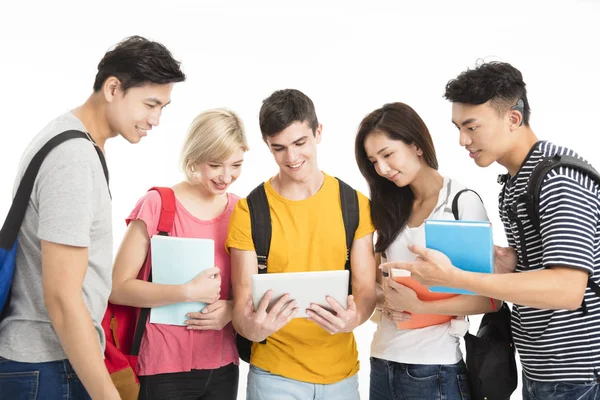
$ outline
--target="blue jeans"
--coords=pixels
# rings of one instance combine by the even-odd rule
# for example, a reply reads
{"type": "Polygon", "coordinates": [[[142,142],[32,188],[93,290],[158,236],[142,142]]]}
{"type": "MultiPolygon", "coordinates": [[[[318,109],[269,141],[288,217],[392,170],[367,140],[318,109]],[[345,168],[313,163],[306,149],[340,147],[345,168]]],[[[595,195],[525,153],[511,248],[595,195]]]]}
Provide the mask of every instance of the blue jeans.
{"type": "Polygon", "coordinates": [[[358,382],[358,378],[357,374],[333,384],[314,384],[295,380],[272,374],[269,372],[254,366],[250,365],[248,376],[247,391],[247,400],[359,400],[358,382]]]}
{"type": "Polygon", "coordinates": [[[398,363],[372,357],[371,361],[370,382],[370,400],[470,400],[470,396],[466,371],[466,367],[463,361],[452,365],[423,365],[398,363]]]}
{"type": "Polygon", "coordinates": [[[522,377],[523,384],[522,389],[522,396],[523,400],[591,400],[600,399],[600,385],[597,380],[583,384],[577,384],[566,382],[547,382],[535,381],[528,378],[523,374],[522,377]]]}
{"type": "Polygon", "coordinates": [[[68,360],[40,363],[24,363],[13,361],[0,357],[0,400],[23,400],[89,400],[90,398],[86,390],[76,375],[68,360]]]}

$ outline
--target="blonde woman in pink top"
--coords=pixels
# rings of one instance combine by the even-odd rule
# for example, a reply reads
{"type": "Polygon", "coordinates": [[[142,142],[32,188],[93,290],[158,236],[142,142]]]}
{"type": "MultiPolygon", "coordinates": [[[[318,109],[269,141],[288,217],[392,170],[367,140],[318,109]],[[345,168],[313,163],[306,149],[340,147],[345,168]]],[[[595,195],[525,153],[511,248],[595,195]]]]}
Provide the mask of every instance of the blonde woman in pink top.
{"type": "MultiPolygon", "coordinates": [[[[215,268],[204,271],[186,285],[166,285],[151,283],[137,278],[146,261],[151,237],[156,234],[162,201],[158,192],[150,191],[140,199],[127,219],[129,226],[115,260],[112,292],[109,300],[113,303],[143,308],[190,301],[211,303],[200,312],[190,315],[186,326],[179,326],[147,323],[140,349],[137,368],[140,379],[140,399],[216,399],[220,400],[237,399],[239,362],[231,320],[232,308],[231,300],[230,259],[224,248],[229,218],[239,197],[227,192],[228,187],[239,177],[245,152],[248,148],[242,122],[235,113],[224,109],[216,109],[201,113],[191,124],[182,152],[181,163],[187,179],[172,187],[176,198],[176,213],[171,236],[214,239],[215,245],[215,268]]],[[[150,271],[142,271],[144,277],[150,271]]]]}

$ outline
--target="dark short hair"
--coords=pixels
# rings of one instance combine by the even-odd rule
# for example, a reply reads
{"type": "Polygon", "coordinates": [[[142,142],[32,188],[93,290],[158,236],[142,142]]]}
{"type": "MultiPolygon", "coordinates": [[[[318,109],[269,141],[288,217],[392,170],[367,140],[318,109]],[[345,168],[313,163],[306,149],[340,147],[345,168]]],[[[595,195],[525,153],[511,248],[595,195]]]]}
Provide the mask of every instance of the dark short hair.
{"type": "Polygon", "coordinates": [[[398,102],[387,104],[367,115],[360,124],[355,141],[355,155],[359,169],[369,186],[371,198],[371,217],[377,233],[377,240],[375,246],[376,253],[385,251],[405,228],[411,213],[414,200],[414,194],[410,186],[400,187],[377,173],[373,164],[368,158],[364,145],[368,136],[377,132],[381,132],[390,139],[400,141],[407,145],[414,145],[422,150],[425,163],[433,169],[438,169],[438,162],[432,138],[426,125],[416,111],[404,103],[398,102]]]}
{"type": "Polygon", "coordinates": [[[527,98],[526,86],[520,71],[508,63],[500,62],[487,62],[479,65],[474,69],[468,69],[447,83],[444,97],[453,103],[461,103],[477,105],[490,101],[490,105],[496,109],[500,114],[505,112],[518,103],[519,98],[524,104],[522,115],[524,125],[529,126],[530,108],[527,98]]]}
{"type": "Polygon", "coordinates": [[[267,98],[263,100],[259,115],[259,122],[260,128],[263,138],[274,136],[284,130],[295,122],[307,122],[314,134],[318,126],[318,121],[314,105],[311,99],[299,90],[293,89],[286,89],[276,91],[267,98]]]}
{"type": "Polygon", "coordinates": [[[147,84],[165,84],[183,82],[186,78],[180,67],[180,62],[176,61],[168,49],[160,43],[152,41],[140,36],[132,36],[124,39],[111,50],[106,53],[98,65],[98,69],[93,88],[95,92],[99,91],[107,78],[114,76],[121,82],[121,88],[124,92],[133,87],[138,87],[147,84]]]}

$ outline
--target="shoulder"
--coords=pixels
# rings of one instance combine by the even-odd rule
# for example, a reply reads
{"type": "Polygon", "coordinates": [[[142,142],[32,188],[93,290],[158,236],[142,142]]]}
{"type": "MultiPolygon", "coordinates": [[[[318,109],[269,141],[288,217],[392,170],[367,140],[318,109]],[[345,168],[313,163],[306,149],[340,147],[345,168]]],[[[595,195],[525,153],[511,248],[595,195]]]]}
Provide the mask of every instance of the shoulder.
{"type": "MultiPolygon", "coordinates": [[[[589,174],[576,168],[565,166],[560,166],[551,170],[544,176],[541,185],[541,194],[547,194],[553,192],[564,192],[572,191],[581,192],[596,196],[600,193],[600,188],[599,183],[589,174]]],[[[587,163],[587,160],[583,159],[579,154],[569,148],[558,146],[548,142],[544,142],[542,149],[542,159],[556,155],[564,155],[576,158],[587,163]]]]}
{"type": "Polygon", "coordinates": [[[479,194],[473,189],[454,179],[450,179],[452,191],[451,192],[450,198],[453,199],[458,195],[458,201],[461,206],[464,205],[470,206],[476,204],[481,204],[481,198],[479,194]]]}

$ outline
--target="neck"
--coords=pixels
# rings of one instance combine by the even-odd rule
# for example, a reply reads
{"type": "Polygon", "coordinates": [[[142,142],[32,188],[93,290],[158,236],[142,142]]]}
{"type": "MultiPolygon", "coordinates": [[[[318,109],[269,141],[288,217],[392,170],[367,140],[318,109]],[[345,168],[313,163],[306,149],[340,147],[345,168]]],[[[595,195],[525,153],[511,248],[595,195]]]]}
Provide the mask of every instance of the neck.
{"type": "Polygon", "coordinates": [[[106,102],[102,98],[100,93],[93,93],[86,101],[84,104],[71,111],[77,118],[81,120],[88,133],[96,143],[103,152],[106,140],[117,135],[117,133],[111,131],[109,123],[106,117],[106,102]]]}
{"type": "Polygon", "coordinates": [[[317,193],[323,184],[324,180],[324,174],[316,167],[313,173],[312,173],[302,181],[293,180],[287,175],[280,171],[276,176],[271,179],[271,184],[275,191],[284,197],[293,200],[303,200],[308,198],[317,193]]]}
{"type": "Polygon", "coordinates": [[[513,132],[518,135],[519,135],[517,139],[509,149],[497,162],[506,168],[511,177],[514,177],[517,173],[525,160],[531,149],[539,139],[529,127],[521,127],[522,132],[513,132]]]}
{"type": "Polygon", "coordinates": [[[437,170],[426,165],[424,165],[415,180],[409,185],[414,195],[414,202],[421,202],[432,197],[438,197],[443,184],[443,178],[437,170]]]}

